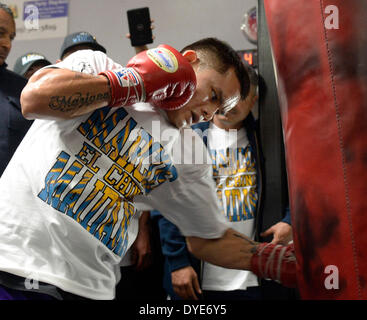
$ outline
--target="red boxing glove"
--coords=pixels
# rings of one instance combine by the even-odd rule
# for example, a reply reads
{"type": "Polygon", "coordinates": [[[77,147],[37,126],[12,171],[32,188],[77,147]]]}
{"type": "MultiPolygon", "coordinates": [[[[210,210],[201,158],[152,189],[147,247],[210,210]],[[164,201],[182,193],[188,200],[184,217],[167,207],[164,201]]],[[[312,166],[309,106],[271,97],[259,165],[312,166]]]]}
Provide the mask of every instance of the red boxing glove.
{"type": "Polygon", "coordinates": [[[286,246],[269,243],[262,243],[257,246],[256,250],[251,259],[251,271],[260,277],[266,279],[271,279],[276,281],[287,287],[295,288],[297,284],[296,273],[296,260],[293,243],[286,246]]]}
{"type": "Polygon", "coordinates": [[[109,79],[111,91],[111,100],[109,105],[112,107],[130,105],[139,102],[148,102],[159,108],[170,110],[178,109],[185,105],[193,96],[196,86],[196,75],[189,61],[184,57],[175,49],[167,45],[161,45],[156,48],[144,51],[133,57],[128,63],[126,67],[118,71],[112,71],[110,70],[100,73],[109,79]]]}

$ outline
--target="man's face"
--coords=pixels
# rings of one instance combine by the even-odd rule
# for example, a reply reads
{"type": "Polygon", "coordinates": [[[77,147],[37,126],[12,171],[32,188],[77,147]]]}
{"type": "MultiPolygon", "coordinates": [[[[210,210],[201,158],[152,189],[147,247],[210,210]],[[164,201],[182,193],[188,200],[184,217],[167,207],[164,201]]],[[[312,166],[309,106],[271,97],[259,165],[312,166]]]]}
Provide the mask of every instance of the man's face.
{"type": "Polygon", "coordinates": [[[240,100],[236,106],[227,112],[225,113],[220,111],[214,116],[213,120],[214,124],[215,124],[221,128],[235,129],[239,129],[243,126],[243,122],[253,108],[256,101],[258,97],[256,91],[256,87],[251,86],[249,94],[244,100],[240,100]]]}
{"type": "Polygon", "coordinates": [[[40,69],[48,65],[50,65],[44,61],[39,61],[41,62],[37,62],[32,65],[23,76],[27,79],[28,79],[36,72],[40,69]]]}
{"type": "Polygon", "coordinates": [[[194,68],[197,80],[197,86],[192,99],[183,107],[177,110],[167,111],[168,118],[171,123],[178,128],[191,125],[198,122],[211,120],[214,114],[221,106],[229,101],[238,101],[240,94],[240,84],[235,73],[234,68],[230,68],[225,74],[221,74],[209,67],[200,67],[197,64],[194,68]]]}
{"type": "Polygon", "coordinates": [[[14,40],[15,34],[15,26],[14,22],[12,18],[5,10],[1,9],[0,10],[0,65],[3,65],[11,49],[12,43],[13,38],[14,40]]]}

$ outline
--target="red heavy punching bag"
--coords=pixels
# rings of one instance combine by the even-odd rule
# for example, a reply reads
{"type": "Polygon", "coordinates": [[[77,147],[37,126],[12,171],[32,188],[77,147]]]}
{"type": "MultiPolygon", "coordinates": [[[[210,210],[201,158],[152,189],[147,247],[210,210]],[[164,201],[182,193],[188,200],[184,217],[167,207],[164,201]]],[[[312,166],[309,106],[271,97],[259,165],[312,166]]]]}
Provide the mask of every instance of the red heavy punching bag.
{"type": "Polygon", "coordinates": [[[306,299],[367,299],[367,32],[367,0],[265,0],[265,10],[273,53],[285,143],[290,202],[297,263],[297,280],[301,298],[306,299]]]}

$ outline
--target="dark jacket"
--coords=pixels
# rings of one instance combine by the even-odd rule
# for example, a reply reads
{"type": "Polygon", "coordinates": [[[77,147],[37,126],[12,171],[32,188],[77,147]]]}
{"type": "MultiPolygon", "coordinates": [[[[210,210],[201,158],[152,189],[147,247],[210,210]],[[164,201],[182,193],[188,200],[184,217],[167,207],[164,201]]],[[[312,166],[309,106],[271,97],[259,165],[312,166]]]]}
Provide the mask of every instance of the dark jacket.
{"type": "Polygon", "coordinates": [[[20,95],[22,91],[28,80],[5,68],[8,66],[4,63],[0,68],[0,106],[1,110],[0,123],[0,176],[1,176],[11,158],[33,121],[27,120],[24,118],[21,112],[20,101],[20,95]]]}
{"type": "MultiPolygon", "coordinates": [[[[197,274],[200,274],[200,262],[188,252],[186,245],[185,239],[181,234],[178,228],[166,219],[157,211],[153,211],[152,214],[155,218],[159,227],[162,249],[163,254],[165,257],[165,273],[163,282],[165,288],[171,296],[175,297],[172,287],[171,280],[171,272],[190,265],[196,270],[197,274]]],[[[255,237],[255,241],[261,241],[260,235],[262,227],[261,225],[262,221],[262,201],[263,169],[264,162],[261,153],[261,146],[259,145],[258,130],[258,125],[251,112],[248,117],[244,120],[244,127],[246,130],[249,143],[254,153],[256,170],[257,171],[258,197],[258,201],[255,219],[255,228],[256,232],[255,237]]],[[[207,145],[207,136],[203,135],[209,127],[209,122],[196,124],[192,127],[202,138],[205,145],[207,145]]],[[[282,221],[291,225],[289,209],[287,208],[284,213],[284,218],[282,221]]]]}

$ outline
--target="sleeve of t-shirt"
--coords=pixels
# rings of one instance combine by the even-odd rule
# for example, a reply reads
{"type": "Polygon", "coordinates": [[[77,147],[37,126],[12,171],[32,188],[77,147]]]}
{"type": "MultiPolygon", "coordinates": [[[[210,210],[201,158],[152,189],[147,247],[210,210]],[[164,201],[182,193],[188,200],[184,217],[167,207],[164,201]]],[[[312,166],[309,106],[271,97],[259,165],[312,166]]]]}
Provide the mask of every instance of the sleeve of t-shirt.
{"type": "Polygon", "coordinates": [[[222,236],[225,231],[229,226],[227,221],[221,213],[219,201],[217,197],[215,183],[213,179],[213,174],[211,161],[206,149],[200,138],[201,146],[195,145],[194,153],[190,143],[184,143],[192,137],[181,134],[179,139],[175,142],[184,146],[181,161],[174,160],[175,166],[177,173],[177,177],[173,182],[167,181],[143,197],[143,201],[148,204],[153,208],[161,212],[164,217],[178,227],[183,236],[194,236],[204,238],[218,238],[222,236]],[[200,163],[198,163],[198,157],[194,158],[198,153],[206,151],[203,157],[199,157],[200,163]]]}
{"type": "Polygon", "coordinates": [[[80,72],[93,75],[97,75],[101,72],[107,70],[115,70],[123,68],[122,66],[111,59],[104,53],[100,51],[86,50],[80,50],[75,52],[67,57],[62,61],[58,63],[44,67],[44,69],[49,68],[55,68],[68,69],[73,71],[80,72]]]}

